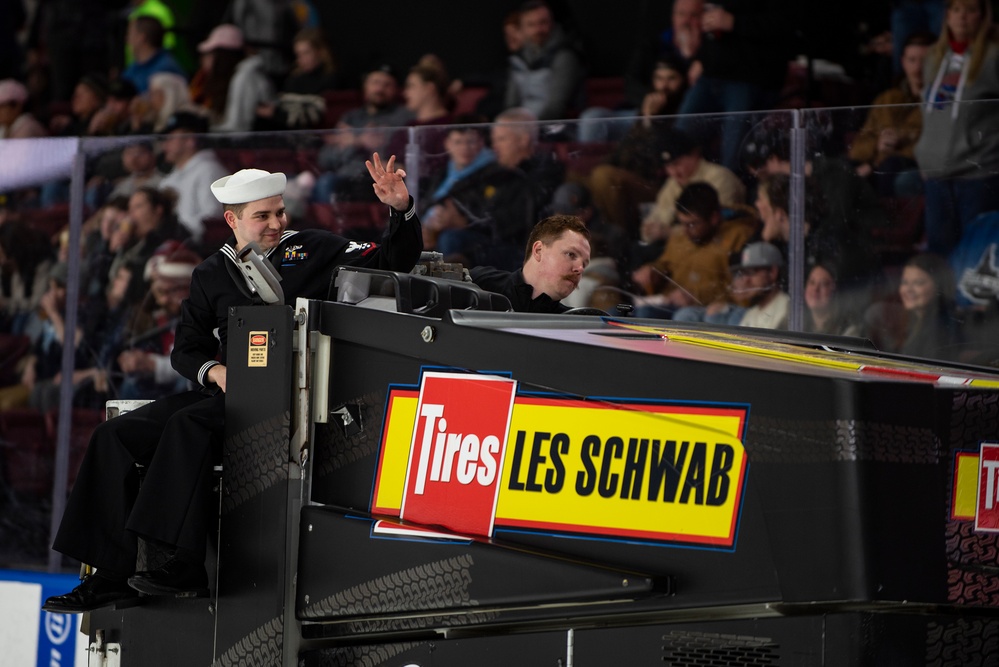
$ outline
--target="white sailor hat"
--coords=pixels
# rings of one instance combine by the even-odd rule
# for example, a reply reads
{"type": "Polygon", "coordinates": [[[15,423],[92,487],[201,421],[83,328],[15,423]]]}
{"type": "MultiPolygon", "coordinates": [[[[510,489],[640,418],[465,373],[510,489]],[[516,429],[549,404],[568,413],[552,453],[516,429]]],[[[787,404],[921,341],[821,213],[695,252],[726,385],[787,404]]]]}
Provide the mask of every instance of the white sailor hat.
{"type": "Polygon", "coordinates": [[[243,169],[231,175],[216,180],[211,186],[211,191],[218,201],[223,204],[243,204],[283,194],[285,190],[287,179],[284,173],[271,173],[258,169],[243,169]]]}

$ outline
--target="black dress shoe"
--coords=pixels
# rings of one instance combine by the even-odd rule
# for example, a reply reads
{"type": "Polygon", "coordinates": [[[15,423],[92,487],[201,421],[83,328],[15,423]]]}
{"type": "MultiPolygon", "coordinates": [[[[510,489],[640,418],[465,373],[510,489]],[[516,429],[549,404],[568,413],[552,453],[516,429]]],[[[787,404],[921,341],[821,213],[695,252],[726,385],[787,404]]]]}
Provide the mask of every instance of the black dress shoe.
{"type": "Polygon", "coordinates": [[[49,597],[42,606],[43,610],[54,613],[80,613],[90,611],[122,602],[135,602],[138,598],[138,594],[123,581],[114,581],[95,575],[89,575],[77,587],[67,594],[49,597]]]}
{"type": "Polygon", "coordinates": [[[172,558],[158,569],[138,572],[128,580],[128,585],[138,592],[150,595],[171,595],[177,597],[206,597],[209,593],[208,588],[207,573],[202,563],[194,563],[176,558],[172,558]]]}

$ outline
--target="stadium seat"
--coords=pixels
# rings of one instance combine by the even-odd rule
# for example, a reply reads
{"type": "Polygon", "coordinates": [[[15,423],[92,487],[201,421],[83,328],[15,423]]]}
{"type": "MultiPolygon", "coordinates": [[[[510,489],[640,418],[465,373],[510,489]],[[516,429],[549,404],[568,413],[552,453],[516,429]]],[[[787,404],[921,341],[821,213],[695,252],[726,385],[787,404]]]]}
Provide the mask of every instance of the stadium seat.
{"type": "Polygon", "coordinates": [[[27,355],[31,348],[31,342],[27,336],[4,333],[0,333],[0,388],[20,383],[20,375],[17,363],[27,355]]]}
{"type": "MultiPolygon", "coordinates": [[[[71,413],[70,442],[70,450],[67,483],[67,490],[71,489],[74,483],[92,434],[97,425],[104,420],[104,410],[85,408],[73,408],[71,413]]],[[[56,441],[59,416],[59,409],[52,409],[44,415],[45,426],[48,438],[54,445],[56,441]]]]}
{"type": "Polygon", "coordinates": [[[477,106],[483,97],[488,94],[489,88],[485,86],[469,86],[461,89],[456,95],[454,115],[475,113],[477,106]]]}
{"type": "Polygon", "coordinates": [[[896,258],[904,258],[910,256],[923,235],[924,229],[923,221],[925,204],[923,195],[911,197],[889,197],[881,199],[881,204],[886,213],[889,222],[888,226],[873,228],[871,233],[876,253],[886,261],[892,261],[896,258]]]}
{"type": "Polygon", "coordinates": [[[4,480],[8,488],[20,497],[42,499],[50,496],[53,474],[53,456],[52,441],[49,436],[44,415],[38,410],[31,408],[14,408],[0,413],[0,453],[2,457],[4,480]]]}
{"type": "Polygon", "coordinates": [[[326,106],[326,110],[323,123],[323,127],[330,128],[335,127],[341,115],[346,111],[353,108],[361,106],[363,100],[360,91],[356,90],[334,90],[326,91],[323,95],[326,106]]]}
{"type": "Polygon", "coordinates": [[[584,89],[585,98],[587,107],[601,107],[611,109],[617,108],[626,101],[624,77],[590,77],[585,80],[584,89]]]}

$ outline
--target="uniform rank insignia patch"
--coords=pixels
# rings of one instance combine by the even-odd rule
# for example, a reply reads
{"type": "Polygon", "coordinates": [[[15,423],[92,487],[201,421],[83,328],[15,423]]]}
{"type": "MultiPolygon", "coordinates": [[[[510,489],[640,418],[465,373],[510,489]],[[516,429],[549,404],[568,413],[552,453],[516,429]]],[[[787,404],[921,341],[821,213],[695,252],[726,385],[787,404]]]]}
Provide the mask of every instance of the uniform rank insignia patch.
{"type": "Polygon", "coordinates": [[[303,245],[290,245],[284,250],[283,262],[287,263],[303,261],[308,258],[308,252],[302,250],[303,245]]]}

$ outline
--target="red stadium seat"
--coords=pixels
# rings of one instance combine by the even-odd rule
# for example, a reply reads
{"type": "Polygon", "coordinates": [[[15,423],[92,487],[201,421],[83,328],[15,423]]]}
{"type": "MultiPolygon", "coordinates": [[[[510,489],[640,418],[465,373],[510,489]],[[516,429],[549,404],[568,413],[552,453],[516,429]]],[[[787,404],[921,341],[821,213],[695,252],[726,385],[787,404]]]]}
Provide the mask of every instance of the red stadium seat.
{"type": "Polygon", "coordinates": [[[474,113],[478,104],[485,95],[489,93],[489,88],[485,86],[469,86],[461,89],[456,95],[454,115],[474,113]]]}
{"type": "Polygon", "coordinates": [[[613,143],[589,142],[567,142],[559,144],[554,144],[556,153],[561,162],[565,165],[568,177],[587,178],[592,171],[613,149],[617,145],[613,143]]]}
{"type": "Polygon", "coordinates": [[[30,339],[26,336],[3,333],[0,337],[0,387],[10,386],[20,382],[20,374],[18,370],[18,362],[27,355],[31,347],[30,339]]]}
{"type": "Polygon", "coordinates": [[[341,115],[348,110],[362,105],[363,101],[360,91],[356,90],[332,90],[324,93],[323,95],[326,106],[326,111],[323,123],[323,127],[330,128],[335,127],[341,115]]]}
{"type": "MultiPolygon", "coordinates": [[[[73,408],[71,417],[70,440],[70,451],[67,484],[67,490],[71,489],[74,483],[92,434],[97,425],[104,421],[105,410],[83,408],[73,408]]],[[[58,409],[53,409],[44,415],[46,430],[51,443],[55,443],[57,433],[59,414],[58,409]]]]}
{"type": "Polygon", "coordinates": [[[611,109],[619,107],[626,100],[624,77],[590,77],[585,80],[584,89],[586,103],[587,107],[601,107],[611,109]]]}
{"type": "Polygon", "coordinates": [[[911,197],[890,197],[881,199],[881,204],[885,211],[889,222],[887,226],[872,229],[871,234],[876,252],[885,260],[890,261],[896,258],[905,258],[912,254],[923,235],[924,229],[923,223],[925,203],[923,195],[911,197]]]}
{"type": "Polygon", "coordinates": [[[50,495],[52,486],[53,468],[53,454],[52,441],[49,436],[44,415],[37,410],[30,408],[14,408],[0,413],[0,452],[2,459],[4,483],[17,495],[40,499],[50,495]]]}

